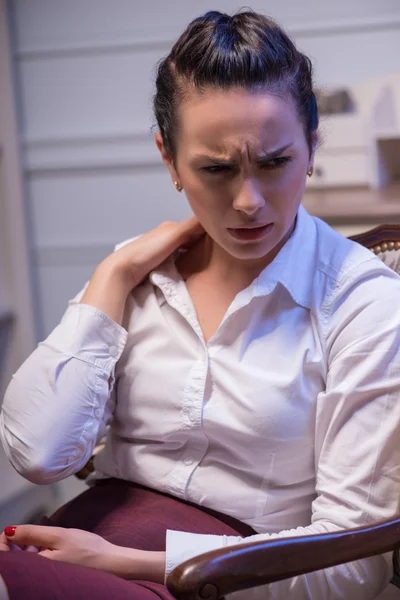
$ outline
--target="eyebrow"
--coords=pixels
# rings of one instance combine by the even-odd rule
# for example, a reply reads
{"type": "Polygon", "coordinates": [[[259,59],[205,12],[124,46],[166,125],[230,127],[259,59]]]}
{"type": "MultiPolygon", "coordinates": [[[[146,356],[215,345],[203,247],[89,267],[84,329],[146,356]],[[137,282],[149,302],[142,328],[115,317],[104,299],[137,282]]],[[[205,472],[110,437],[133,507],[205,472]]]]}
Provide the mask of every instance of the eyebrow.
{"type": "Polygon", "coordinates": [[[258,164],[263,163],[267,161],[272,160],[278,157],[286,150],[290,147],[292,146],[292,142],[289,143],[279,148],[268,153],[266,153],[256,159],[256,163],[258,164]]]}
{"type": "MultiPolygon", "coordinates": [[[[281,147],[257,157],[256,162],[257,164],[261,164],[279,157],[279,155],[294,144],[291,142],[281,147]]],[[[234,166],[238,163],[234,160],[225,159],[221,158],[217,158],[204,154],[199,154],[194,156],[195,160],[205,159],[217,165],[234,166]]]]}

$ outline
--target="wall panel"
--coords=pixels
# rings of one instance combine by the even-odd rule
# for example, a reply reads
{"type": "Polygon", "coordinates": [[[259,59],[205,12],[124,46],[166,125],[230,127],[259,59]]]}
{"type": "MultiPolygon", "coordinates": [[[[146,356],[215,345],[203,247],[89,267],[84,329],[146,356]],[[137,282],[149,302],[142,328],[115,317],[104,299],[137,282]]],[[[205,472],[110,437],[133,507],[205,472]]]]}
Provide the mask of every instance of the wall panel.
{"type": "MultiPolygon", "coordinates": [[[[147,230],[163,220],[180,220],[191,214],[183,196],[176,193],[156,151],[150,129],[152,124],[151,107],[155,64],[167,52],[175,38],[191,18],[208,9],[234,10],[243,4],[229,0],[197,3],[192,0],[174,0],[173,5],[162,0],[150,0],[145,3],[134,0],[10,0],[9,7],[14,29],[14,64],[20,99],[20,131],[23,154],[28,212],[31,216],[33,235],[32,264],[39,293],[40,338],[46,335],[57,322],[67,300],[84,282],[100,259],[119,241],[147,230]]],[[[303,50],[313,58],[318,85],[326,86],[360,82],[367,78],[385,75],[399,69],[400,43],[400,3],[396,0],[338,0],[329,3],[318,0],[291,1],[271,0],[267,3],[257,0],[251,7],[270,13],[287,27],[303,50]]]]}

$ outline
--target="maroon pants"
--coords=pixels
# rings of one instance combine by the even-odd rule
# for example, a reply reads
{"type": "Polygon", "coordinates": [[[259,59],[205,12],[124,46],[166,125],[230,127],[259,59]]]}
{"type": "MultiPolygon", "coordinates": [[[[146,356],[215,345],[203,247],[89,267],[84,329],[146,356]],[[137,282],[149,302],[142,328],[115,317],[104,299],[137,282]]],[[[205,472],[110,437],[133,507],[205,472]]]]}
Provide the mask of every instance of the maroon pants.
{"type": "MultiPolygon", "coordinates": [[[[152,551],[165,551],[166,529],[172,529],[195,533],[237,535],[246,536],[255,533],[248,525],[211,510],[202,508],[130,482],[114,479],[101,481],[61,508],[49,519],[45,519],[47,524],[82,529],[96,533],[117,545],[152,551]]],[[[0,552],[0,573],[6,584],[11,600],[62,600],[66,599],[83,600],[90,598],[97,600],[158,600],[172,600],[172,597],[164,585],[146,581],[127,581],[110,574],[92,569],[49,560],[36,554],[21,552],[0,552]]]]}

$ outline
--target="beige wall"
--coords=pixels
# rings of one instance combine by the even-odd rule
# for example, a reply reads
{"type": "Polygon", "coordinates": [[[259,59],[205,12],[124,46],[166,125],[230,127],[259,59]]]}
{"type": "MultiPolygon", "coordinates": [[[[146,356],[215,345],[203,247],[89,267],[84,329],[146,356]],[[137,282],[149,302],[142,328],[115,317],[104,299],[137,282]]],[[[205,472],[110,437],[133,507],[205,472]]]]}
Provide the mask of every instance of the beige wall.
{"type": "MultiPolygon", "coordinates": [[[[0,346],[0,406],[2,399],[5,385],[19,365],[34,348],[36,341],[34,326],[32,292],[30,284],[30,270],[28,245],[25,233],[26,227],[26,215],[22,187],[21,168],[18,149],[17,121],[15,111],[16,106],[12,81],[12,62],[8,37],[8,28],[4,0],[0,0],[0,313],[11,310],[16,320],[12,337],[7,345],[2,342],[0,346]]],[[[28,502],[21,502],[21,510],[29,513],[42,503],[43,495],[38,494],[35,501],[31,495],[34,486],[19,476],[9,463],[0,444],[0,528],[7,523],[2,519],[8,506],[12,506],[18,496],[26,497],[28,502]]],[[[17,514],[8,513],[9,517],[19,518],[17,514]]],[[[50,493],[45,490],[44,495],[48,498],[50,493]]]]}
{"type": "MultiPolygon", "coordinates": [[[[165,219],[182,219],[190,213],[183,196],[176,194],[160,161],[150,133],[154,67],[189,20],[210,8],[231,11],[244,4],[230,0],[200,2],[192,0],[151,0],[144,2],[128,0],[10,0],[14,31],[14,61],[21,104],[20,127],[25,169],[26,196],[33,229],[33,266],[39,294],[40,337],[45,336],[57,323],[68,299],[83,285],[97,262],[120,240],[141,233],[165,219]]],[[[333,2],[285,0],[254,0],[250,5],[257,10],[266,10],[285,25],[300,45],[314,60],[318,84],[326,85],[353,83],[397,70],[400,53],[400,3],[396,0],[337,0],[333,2]]]]}

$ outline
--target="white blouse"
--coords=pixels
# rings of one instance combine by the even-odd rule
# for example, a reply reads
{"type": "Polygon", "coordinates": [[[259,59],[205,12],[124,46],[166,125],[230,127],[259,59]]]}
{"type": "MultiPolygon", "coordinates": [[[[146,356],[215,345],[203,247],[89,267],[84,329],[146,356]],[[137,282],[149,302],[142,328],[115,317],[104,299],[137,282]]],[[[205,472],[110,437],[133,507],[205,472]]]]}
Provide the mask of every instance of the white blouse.
{"type": "MultiPolygon", "coordinates": [[[[274,537],[314,534],[367,524],[395,516],[400,510],[400,278],[367,249],[344,238],[300,207],[294,233],[271,264],[234,299],[215,335],[205,343],[188,291],[171,257],[128,297],[122,328],[96,308],[78,303],[82,292],[72,301],[60,324],[16,372],[5,396],[0,419],[0,436],[11,463],[27,479],[42,484],[60,480],[78,471],[91,456],[95,443],[107,433],[105,449],[95,458],[96,477],[114,477],[130,480],[241,519],[259,533],[247,539],[167,531],[167,573],[186,559],[210,549],[274,537]]],[[[297,600],[349,599],[366,600],[375,598],[391,578],[391,555],[385,555],[338,566],[235,594],[240,599],[286,600],[290,594],[297,600]]]]}

